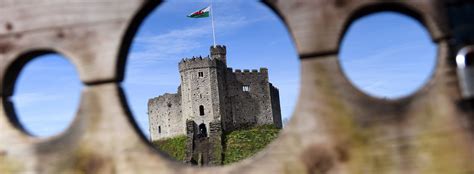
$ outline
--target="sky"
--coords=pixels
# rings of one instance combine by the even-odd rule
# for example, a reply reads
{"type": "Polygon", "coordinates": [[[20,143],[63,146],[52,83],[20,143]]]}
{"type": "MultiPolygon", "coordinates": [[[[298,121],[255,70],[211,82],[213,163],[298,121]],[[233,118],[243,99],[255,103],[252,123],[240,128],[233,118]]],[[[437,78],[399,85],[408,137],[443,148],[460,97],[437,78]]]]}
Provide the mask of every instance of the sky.
{"type": "Polygon", "coordinates": [[[411,94],[424,85],[431,75],[436,65],[436,45],[432,42],[426,29],[417,21],[409,17],[392,12],[385,12],[383,13],[370,15],[353,22],[341,43],[341,48],[339,56],[341,65],[345,74],[357,88],[370,95],[375,97],[390,98],[399,98],[407,96],[411,94]]]}
{"type": "Polygon", "coordinates": [[[61,132],[67,128],[74,117],[79,104],[81,91],[83,87],[74,66],[66,59],[62,56],[58,54],[48,54],[36,58],[27,63],[21,72],[15,85],[14,93],[12,98],[17,116],[24,127],[30,133],[37,136],[49,136],[57,134],[61,132]]]}
{"type": "MultiPolygon", "coordinates": [[[[410,94],[423,85],[430,76],[435,65],[436,47],[431,41],[426,30],[416,21],[406,16],[390,12],[385,12],[361,18],[353,23],[344,37],[340,51],[340,63],[345,73],[354,85],[371,96],[390,98],[402,97],[410,94]]],[[[212,31],[210,18],[193,19],[185,17],[192,12],[203,8],[208,5],[205,1],[185,0],[165,1],[144,20],[137,33],[130,48],[125,71],[125,80],[120,84],[124,89],[128,105],[135,120],[146,137],[149,135],[148,128],[147,103],[148,99],[167,93],[176,93],[179,81],[178,63],[182,58],[196,56],[207,56],[212,42],[212,31]]],[[[281,111],[283,119],[290,119],[298,97],[300,77],[300,66],[296,50],[291,37],[281,20],[268,8],[257,1],[241,0],[232,1],[222,0],[214,0],[214,13],[217,44],[227,45],[227,66],[237,69],[257,69],[261,67],[268,67],[270,82],[280,90],[281,111]]],[[[66,129],[74,117],[79,104],[80,92],[83,87],[72,64],[60,55],[44,55],[33,60],[25,66],[16,84],[13,99],[16,111],[21,123],[33,134],[39,136],[49,136],[57,134],[66,129]]]]}

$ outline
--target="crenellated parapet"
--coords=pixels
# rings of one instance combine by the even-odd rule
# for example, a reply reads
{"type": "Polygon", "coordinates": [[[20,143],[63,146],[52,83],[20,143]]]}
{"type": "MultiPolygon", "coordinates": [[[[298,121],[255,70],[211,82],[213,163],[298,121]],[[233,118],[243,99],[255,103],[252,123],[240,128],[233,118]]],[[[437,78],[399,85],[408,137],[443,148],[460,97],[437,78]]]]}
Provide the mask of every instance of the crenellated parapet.
{"type": "Polygon", "coordinates": [[[223,63],[220,60],[208,57],[203,57],[199,56],[199,57],[186,58],[182,59],[179,63],[179,71],[181,72],[187,70],[193,69],[208,68],[212,68],[225,67],[223,63]]]}
{"type": "Polygon", "coordinates": [[[176,104],[179,98],[180,100],[181,94],[178,90],[178,93],[166,93],[162,95],[152,98],[148,99],[148,106],[166,106],[170,105],[167,103],[176,104]]]}
{"type": "Polygon", "coordinates": [[[211,46],[210,48],[211,58],[219,60],[223,63],[226,64],[226,46],[222,45],[217,45],[215,46],[211,46]]]}
{"type": "Polygon", "coordinates": [[[224,54],[225,56],[226,52],[226,46],[224,45],[216,45],[215,47],[213,46],[210,47],[211,54],[215,55],[216,54],[224,54]]]}
{"type": "Polygon", "coordinates": [[[228,73],[232,73],[237,76],[242,77],[255,77],[268,78],[268,69],[263,67],[259,69],[237,69],[233,70],[230,68],[228,68],[228,73]]]}
{"type": "Polygon", "coordinates": [[[248,73],[255,74],[268,74],[268,69],[264,67],[260,68],[259,70],[255,69],[236,69],[232,70],[232,68],[228,68],[228,71],[235,73],[250,74],[248,73]]]}
{"type": "Polygon", "coordinates": [[[148,105],[150,106],[151,105],[158,105],[158,103],[162,103],[166,101],[170,101],[175,99],[175,98],[179,96],[179,93],[165,93],[165,94],[152,98],[151,97],[148,101],[148,105]]]}

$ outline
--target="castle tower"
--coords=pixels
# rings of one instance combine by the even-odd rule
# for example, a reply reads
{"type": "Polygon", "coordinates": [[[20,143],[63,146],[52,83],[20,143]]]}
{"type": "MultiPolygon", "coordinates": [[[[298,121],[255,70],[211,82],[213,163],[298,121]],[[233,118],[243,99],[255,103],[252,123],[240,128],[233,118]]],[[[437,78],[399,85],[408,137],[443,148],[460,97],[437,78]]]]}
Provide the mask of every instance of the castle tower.
{"type": "Polygon", "coordinates": [[[226,66],[226,46],[222,45],[216,45],[216,47],[211,46],[210,49],[211,54],[211,58],[216,59],[222,61],[226,66]]]}
{"type": "Polygon", "coordinates": [[[210,131],[209,126],[211,122],[220,121],[224,113],[223,108],[226,106],[223,100],[224,96],[224,83],[223,73],[226,68],[221,61],[225,59],[225,47],[219,46],[211,50],[211,55],[214,55],[215,57],[184,59],[179,64],[179,68],[181,79],[181,90],[182,100],[181,98],[182,115],[184,120],[191,120],[195,122],[198,128],[198,132],[203,136],[209,136],[210,131]]]}

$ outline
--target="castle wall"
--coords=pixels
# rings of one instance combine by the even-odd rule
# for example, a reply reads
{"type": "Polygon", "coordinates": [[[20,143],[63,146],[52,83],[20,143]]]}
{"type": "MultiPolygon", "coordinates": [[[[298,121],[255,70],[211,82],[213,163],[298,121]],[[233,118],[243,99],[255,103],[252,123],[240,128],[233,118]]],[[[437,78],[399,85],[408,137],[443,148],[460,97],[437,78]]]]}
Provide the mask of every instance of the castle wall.
{"type": "Polygon", "coordinates": [[[172,137],[185,134],[185,121],[182,116],[181,105],[181,96],[179,92],[176,94],[169,94],[167,93],[159,97],[153,98],[148,101],[149,128],[151,139],[153,141],[160,139],[172,137]]]}
{"type": "Polygon", "coordinates": [[[227,96],[229,99],[229,103],[232,115],[233,126],[237,128],[240,127],[244,127],[256,125],[273,124],[273,116],[269,82],[268,81],[268,70],[265,68],[261,68],[260,71],[254,70],[236,70],[233,72],[229,69],[227,72],[227,96]],[[249,91],[244,91],[244,86],[248,86],[249,91]]]}
{"type": "Polygon", "coordinates": [[[282,128],[281,110],[280,103],[279,94],[279,90],[270,83],[269,82],[270,92],[271,101],[272,109],[273,121],[274,125],[278,128],[282,128]]]}

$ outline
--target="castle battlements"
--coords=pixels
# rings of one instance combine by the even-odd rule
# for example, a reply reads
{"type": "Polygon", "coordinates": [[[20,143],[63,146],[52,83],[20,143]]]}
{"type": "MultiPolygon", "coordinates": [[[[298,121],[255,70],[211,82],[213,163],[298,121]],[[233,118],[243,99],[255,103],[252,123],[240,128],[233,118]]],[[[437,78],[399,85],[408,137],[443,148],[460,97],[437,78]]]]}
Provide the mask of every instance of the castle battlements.
{"type": "Polygon", "coordinates": [[[237,69],[233,70],[232,68],[228,68],[227,71],[227,72],[232,74],[238,77],[243,78],[260,78],[260,79],[264,78],[268,78],[268,69],[263,67],[264,68],[256,69],[237,69]]]}
{"type": "Polygon", "coordinates": [[[268,74],[268,69],[264,67],[263,67],[259,69],[237,69],[227,68],[227,71],[231,73],[242,74],[268,74]]]}
{"type": "Polygon", "coordinates": [[[166,101],[171,99],[177,96],[178,94],[179,96],[179,92],[177,93],[166,93],[153,98],[150,98],[148,101],[149,104],[153,103],[157,103],[158,101],[158,103],[166,101]]]}
{"type": "Polygon", "coordinates": [[[226,54],[226,46],[224,45],[216,45],[216,47],[211,46],[211,48],[210,46],[211,52],[216,53],[226,54]]]}
{"type": "Polygon", "coordinates": [[[220,60],[222,63],[226,65],[227,64],[226,59],[226,46],[222,45],[217,45],[215,46],[216,47],[212,46],[210,48],[211,57],[214,59],[220,60]]]}
{"type": "Polygon", "coordinates": [[[211,61],[211,58],[208,56],[204,57],[200,56],[196,56],[195,58],[194,56],[191,58],[183,58],[179,63],[189,62],[193,62],[206,61],[211,61]]]}
{"type": "Polygon", "coordinates": [[[182,59],[179,63],[179,70],[180,72],[191,69],[206,68],[216,68],[219,64],[220,66],[219,60],[208,57],[203,57],[199,56],[199,57],[186,58],[182,59]]]}
{"type": "Polygon", "coordinates": [[[215,47],[213,46],[210,47],[210,56],[202,57],[203,56],[188,58],[183,58],[179,63],[179,71],[181,72],[187,70],[203,68],[219,68],[217,67],[225,68],[226,66],[226,46],[220,45],[216,45],[215,47]]]}

